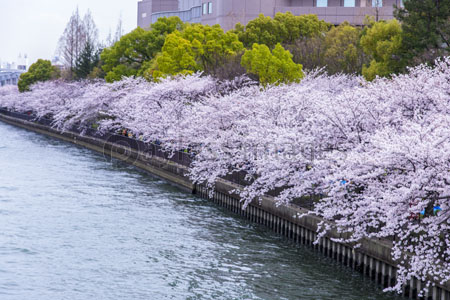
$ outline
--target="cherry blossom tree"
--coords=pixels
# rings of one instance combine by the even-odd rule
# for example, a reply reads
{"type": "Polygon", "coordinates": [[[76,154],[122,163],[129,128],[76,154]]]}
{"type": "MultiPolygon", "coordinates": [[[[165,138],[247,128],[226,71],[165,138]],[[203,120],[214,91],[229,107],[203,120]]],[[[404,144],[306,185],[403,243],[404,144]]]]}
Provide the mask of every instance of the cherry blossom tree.
{"type": "Polygon", "coordinates": [[[46,82],[33,85],[30,92],[19,94],[13,88],[0,88],[0,106],[19,112],[33,112],[37,119],[50,117],[58,130],[85,129],[96,123],[100,131],[114,131],[124,129],[146,142],[159,142],[167,152],[189,148],[195,156],[189,170],[191,180],[213,187],[217,179],[238,173],[246,173],[247,183],[233,192],[239,194],[245,206],[267,194],[272,194],[279,205],[295,203],[306,197],[315,201],[310,213],[324,218],[318,229],[319,239],[333,229],[347,237],[339,241],[353,244],[356,248],[364,238],[380,238],[392,243],[392,256],[398,262],[397,283],[392,289],[398,291],[414,276],[424,282],[424,291],[433,283],[445,284],[450,279],[450,58],[436,61],[435,67],[421,66],[409,70],[408,74],[368,82],[360,77],[340,74],[330,76],[319,70],[307,73],[299,84],[261,87],[245,77],[225,82],[199,74],[166,78],[157,83],[135,78],[126,78],[108,85],[105,81],[86,82],[46,82]]]}

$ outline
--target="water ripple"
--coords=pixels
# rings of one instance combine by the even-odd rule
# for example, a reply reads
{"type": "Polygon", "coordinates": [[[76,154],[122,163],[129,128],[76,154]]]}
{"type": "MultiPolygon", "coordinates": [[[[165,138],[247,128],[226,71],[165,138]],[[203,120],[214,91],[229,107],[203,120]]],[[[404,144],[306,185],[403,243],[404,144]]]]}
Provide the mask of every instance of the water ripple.
{"type": "Polygon", "coordinates": [[[328,259],[321,257],[304,247],[297,247],[259,226],[252,224],[206,201],[193,197],[162,181],[127,165],[105,162],[102,156],[85,149],[0,123],[0,135],[3,141],[0,150],[0,300],[43,299],[154,299],[197,300],[210,299],[242,300],[297,299],[393,299],[391,295],[384,294],[369,281],[328,259]]]}

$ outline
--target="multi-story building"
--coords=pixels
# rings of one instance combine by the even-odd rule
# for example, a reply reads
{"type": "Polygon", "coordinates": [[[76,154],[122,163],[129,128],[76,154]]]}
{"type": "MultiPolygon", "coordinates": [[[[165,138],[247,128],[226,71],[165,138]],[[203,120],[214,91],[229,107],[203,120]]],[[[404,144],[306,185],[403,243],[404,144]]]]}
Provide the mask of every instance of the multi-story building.
{"type": "Polygon", "coordinates": [[[251,20],[257,17],[261,13],[267,16],[273,17],[277,12],[291,12],[296,15],[311,14],[316,14],[321,19],[333,24],[339,24],[346,21],[356,25],[362,25],[366,15],[372,16],[376,19],[393,19],[394,5],[398,6],[402,6],[402,0],[143,0],[138,3],[138,26],[143,27],[147,27],[154,22],[160,17],[169,16],[178,16],[185,22],[201,23],[210,25],[219,24],[226,30],[233,29],[236,23],[246,24],[251,20]]]}
{"type": "Polygon", "coordinates": [[[183,22],[202,23],[202,0],[143,0],[138,3],[138,26],[144,28],[155,22],[160,17],[179,16],[183,22]]]}

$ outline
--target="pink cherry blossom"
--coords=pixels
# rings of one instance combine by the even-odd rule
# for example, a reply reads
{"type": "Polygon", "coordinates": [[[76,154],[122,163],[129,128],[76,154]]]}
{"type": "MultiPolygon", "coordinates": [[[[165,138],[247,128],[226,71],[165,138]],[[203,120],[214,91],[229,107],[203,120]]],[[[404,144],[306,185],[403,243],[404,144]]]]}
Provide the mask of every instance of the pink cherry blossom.
{"type": "Polygon", "coordinates": [[[236,190],[246,205],[269,193],[274,194],[278,204],[298,203],[302,198],[314,196],[315,204],[310,213],[322,217],[324,221],[319,228],[319,239],[332,229],[349,235],[343,242],[354,243],[355,247],[365,238],[383,239],[392,244],[392,256],[398,262],[397,283],[392,289],[398,291],[414,276],[426,283],[424,291],[434,282],[443,284],[450,279],[450,57],[436,61],[435,67],[421,66],[412,69],[406,74],[368,82],[358,76],[340,75],[329,76],[320,71],[308,72],[300,83],[262,88],[244,76],[233,81],[221,82],[211,77],[198,74],[168,78],[156,83],[137,78],[129,78],[110,84],[103,81],[86,82],[47,82],[34,85],[31,92],[20,94],[13,87],[0,88],[0,107],[21,112],[32,111],[37,118],[50,117],[55,128],[66,130],[76,127],[83,129],[96,123],[102,131],[125,129],[148,142],[159,141],[168,152],[189,148],[196,154],[189,170],[191,180],[213,187],[219,177],[245,172],[248,182],[242,189],[236,190]]]}

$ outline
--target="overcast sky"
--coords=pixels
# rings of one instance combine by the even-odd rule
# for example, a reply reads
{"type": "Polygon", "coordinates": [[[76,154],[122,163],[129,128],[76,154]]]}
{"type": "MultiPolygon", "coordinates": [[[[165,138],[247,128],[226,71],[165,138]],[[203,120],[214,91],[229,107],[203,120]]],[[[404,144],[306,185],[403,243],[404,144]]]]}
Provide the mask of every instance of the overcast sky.
{"type": "Polygon", "coordinates": [[[121,14],[122,16],[124,32],[128,32],[137,26],[137,0],[0,0],[0,61],[16,62],[19,53],[28,54],[30,64],[39,58],[50,59],[54,57],[58,41],[72,13],[78,6],[81,17],[89,8],[99,30],[99,38],[105,40],[111,28],[113,35],[121,14]]]}

